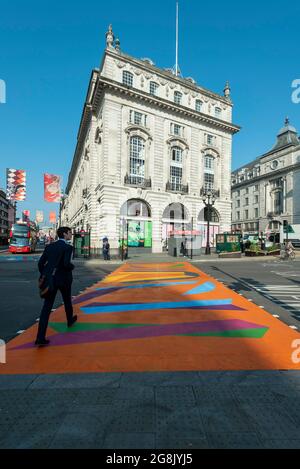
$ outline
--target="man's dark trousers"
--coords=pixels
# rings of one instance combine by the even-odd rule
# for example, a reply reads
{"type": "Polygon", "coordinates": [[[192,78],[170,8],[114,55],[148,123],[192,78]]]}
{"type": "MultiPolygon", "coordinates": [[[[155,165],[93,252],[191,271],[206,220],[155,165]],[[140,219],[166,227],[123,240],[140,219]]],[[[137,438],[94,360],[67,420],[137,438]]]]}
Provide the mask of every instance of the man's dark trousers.
{"type": "Polygon", "coordinates": [[[63,286],[55,286],[55,289],[51,292],[45,300],[40,316],[38,332],[37,336],[37,340],[45,340],[46,331],[48,326],[49,318],[56,296],[58,290],[61,292],[63,300],[68,323],[70,323],[72,319],[73,315],[73,309],[71,297],[71,284],[67,284],[63,286]]]}
{"type": "Polygon", "coordinates": [[[71,296],[71,287],[73,278],[72,273],[74,266],[71,262],[73,248],[62,240],[58,240],[58,241],[47,246],[46,247],[38,263],[39,271],[41,275],[54,275],[53,280],[54,287],[52,292],[47,295],[41,312],[37,337],[37,341],[44,342],[49,319],[58,289],[61,293],[63,298],[68,324],[72,324],[73,310],[71,296]]]}

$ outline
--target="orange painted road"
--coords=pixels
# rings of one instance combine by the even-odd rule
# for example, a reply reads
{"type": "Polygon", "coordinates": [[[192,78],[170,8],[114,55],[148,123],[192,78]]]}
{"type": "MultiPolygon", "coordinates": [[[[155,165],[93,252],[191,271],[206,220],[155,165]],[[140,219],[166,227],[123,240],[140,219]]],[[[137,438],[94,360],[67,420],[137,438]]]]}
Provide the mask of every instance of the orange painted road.
{"type": "Polygon", "coordinates": [[[250,302],[186,262],[179,263],[141,264],[127,263],[74,299],[74,309],[79,321],[70,329],[66,327],[64,310],[62,306],[51,314],[47,337],[51,340],[51,345],[40,349],[34,346],[37,324],[7,344],[7,364],[0,364],[0,374],[103,372],[184,371],[221,370],[265,370],[300,369],[299,365],[292,362],[293,341],[300,338],[300,334],[276,319],[269,313],[250,302]]]}

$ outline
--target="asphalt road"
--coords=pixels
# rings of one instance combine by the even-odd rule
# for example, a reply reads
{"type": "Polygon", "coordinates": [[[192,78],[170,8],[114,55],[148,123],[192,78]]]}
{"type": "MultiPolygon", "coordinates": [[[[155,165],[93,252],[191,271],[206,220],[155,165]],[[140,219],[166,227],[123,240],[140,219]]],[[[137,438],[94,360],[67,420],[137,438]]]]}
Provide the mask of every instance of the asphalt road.
{"type": "MultiPolygon", "coordinates": [[[[42,301],[39,296],[37,282],[38,277],[37,262],[40,255],[28,256],[19,261],[7,259],[11,256],[7,256],[3,253],[0,257],[0,338],[7,342],[17,335],[18,331],[26,330],[29,327],[34,324],[39,316],[42,305],[42,301]]],[[[90,263],[75,260],[74,281],[73,280],[72,295],[77,295],[83,290],[100,280],[118,266],[111,264],[101,265],[94,262],[90,263]]],[[[58,292],[54,308],[62,304],[61,296],[58,292]]]]}
{"type": "Polygon", "coordinates": [[[261,260],[247,261],[240,260],[232,262],[228,261],[216,261],[193,264],[208,274],[221,281],[230,288],[249,299],[259,306],[263,307],[270,313],[286,324],[296,329],[300,329],[300,260],[290,261],[282,261],[276,259],[265,261],[261,260]]]}

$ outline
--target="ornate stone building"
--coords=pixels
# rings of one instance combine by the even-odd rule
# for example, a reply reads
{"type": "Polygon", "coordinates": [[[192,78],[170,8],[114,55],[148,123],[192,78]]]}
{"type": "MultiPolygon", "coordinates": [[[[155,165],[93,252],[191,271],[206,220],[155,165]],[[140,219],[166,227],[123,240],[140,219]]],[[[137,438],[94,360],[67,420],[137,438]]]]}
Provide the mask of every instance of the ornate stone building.
{"type": "Polygon", "coordinates": [[[120,40],[115,39],[111,26],[106,35],[106,47],[100,67],[92,72],[79,130],[76,149],[60,214],[60,223],[71,225],[74,229],[91,229],[91,246],[100,248],[102,237],[108,236],[112,250],[118,249],[118,242],[124,231],[128,232],[130,243],[151,248],[153,252],[161,252],[170,233],[188,230],[193,217],[194,228],[205,237],[206,223],[204,206],[201,195],[204,189],[213,191],[217,198],[212,215],[211,239],[217,231],[229,231],[231,224],[231,183],[232,135],[240,130],[232,121],[232,106],[229,83],[226,84],[223,96],[199,87],[193,79],[177,76],[169,69],[160,69],[149,59],[136,59],[120,51],[120,40]]]}
{"type": "Polygon", "coordinates": [[[6,198],[6,194],[5,190],[0,188],[0,245],[6,245],[8,242],[9,232],[11,228],[12,224],[14,224],[16,219],[16,209],[14,204],[6,198]]]}
{"type": "Polygon", "coordinates": [[[278,134],[276,143],[271,150],[248,164],[236,170],[232,174],[232,229],[247,232],[279,233],[284,220],[293,225],[300,225],[300,141],[296,130],[286,118],[285,125],[278,134]]]}

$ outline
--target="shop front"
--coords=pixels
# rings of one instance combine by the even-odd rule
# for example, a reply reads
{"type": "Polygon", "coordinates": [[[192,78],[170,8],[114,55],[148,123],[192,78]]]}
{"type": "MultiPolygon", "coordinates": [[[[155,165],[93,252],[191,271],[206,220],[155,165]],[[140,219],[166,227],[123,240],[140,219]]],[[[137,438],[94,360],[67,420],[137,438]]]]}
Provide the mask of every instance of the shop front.
{"type": "Polygon", "coordinates": [[[122,206],[120,216],[120,232],[119,237],[120,241],[120,245],[125,245],[129,248],[148,248],[148,250],[152,248],[152,229],[151,210],[149,205],[145,201],[138,199],[130,199],[122,206]]]}

